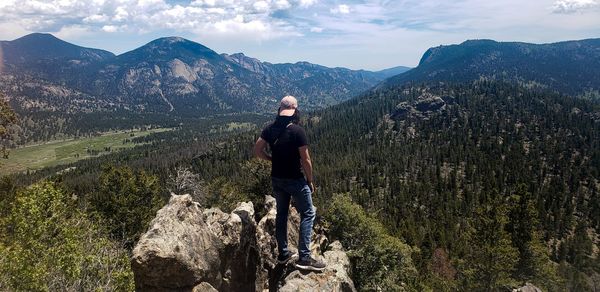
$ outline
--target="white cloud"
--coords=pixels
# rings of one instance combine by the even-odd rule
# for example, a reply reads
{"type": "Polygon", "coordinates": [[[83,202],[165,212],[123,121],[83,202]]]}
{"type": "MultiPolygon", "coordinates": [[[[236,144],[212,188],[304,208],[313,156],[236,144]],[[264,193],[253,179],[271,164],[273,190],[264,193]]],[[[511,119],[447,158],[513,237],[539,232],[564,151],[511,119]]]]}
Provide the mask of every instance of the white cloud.
{"type": "Polygon", "coordinates": [[[65,26],[60,29],[61,30],[55,33],[55,34],[58,38],[65,39],[72,39],[85,36],[90,34],[89,28],[87,26],[77,25],[74,25],[70,26],[65,26]]]}
{"type": "Polygon", "coordinates": [[[111,18],[104,14],[95,14],[84,18],[83,19],[82,21],[85,23],[104,23],[108,21],[111,18]]]}
{"type": "Polygon", "coordinates": [[[265,1],[258,1],[253,4],[254,9],[259,12],[265,12],[269,10],[269,4],[265,1]]]}
{"type": "Polygon", "coordinates": [[[317,3],[317,0],[301,0],[299,1],[300,7],[306,8],[311,6],[317,3]]]}
{"type": "Polygon", "coordinates": [[[214,24],[214,28],[221,32],[225,33],[229,33],[241,31],[254,32],[263,32],[267,30],[267,26],[262,22],[258,20],[255,20],[247,22],[244,21],[244,17],[241,15],[237,15],[235,18],[226,20],[220,21],[214,24]]]}
{"type": "Polygon", "coordinates": [[[291,4],[286,0],[277,0],[275,3],[275,7],[278,9],[287,9],[291,7],[291,4]]]}
{"type": "Polygon", "coordinates": [[[554,3],[553,8],[553,13],[566,13],[583,12],[590,9],[597,8],[600,4],[597,0],[559,0],[554,3]]]}
{"type": "Polygon", "coordinates": [[[14,5],[15,0],[4,0],[0,2],[0,9],[4,7],[14,5]]]}
{"type": "Polygon", "coordinates": [[[127,20],[129,16],[129,13],[127,12],[127,8],[122,6],[120,6],[115,9],[115,14],[112,20],[118,22],[127,20]]]}
{"type": "Polygon", "coordinates": [[[15,39],[24,35],[28,33],[33,32],[32,31],[24,29],[24,28],[12,22],[0,22],[0,35],[1,35],[0,39],[4,40],[8,40],[15,39]]]}
{"type": "Polygon", "coordinates": [[[346,14],[350,13],[350,8],[348,5],[344,4],[341,4],[336,7],[331,9],[330,8],[330,12],[336,14],[346,14]]]}
{"type": "Polygon", "coordinates": [[[200,6],[209,6],[211,7],[216,5],[216,1],[214,0],[195,0],[193,1],[192,1],[191,5],[200,6]]]}
{"type": "Polygon", "coordinates": [[[116,32],[118,31],[119,27],[114,25],[104,25],[102,28],[103,31],[111,33],[116,32]]]}
{"type": "Polygon", "coordinates": [[[287,0],[262,0],[258,1],[238,0],[196,0],[189,2],[185,2],[166,0],[96,0],[92,1],[82,0],[24,0],[20,1],[8,0],[0,0],[0,21],[13,23],[27,31],[36,31],[57,32],[66,27],[80,26],[85,27],[90,31],[141,33],[163,30],[175,30],[171,33],[185,32],[198,33],[203,32],[207,29],[217,29],[217,32],[230,33],[234,32],[253,33],[257,39],[264,39],[297,34],[291,24],[285,19],[277,19],[270,16],[274,11],[281,10],[293,9],[302,5],[313,5],[316,0],[303,0],[291,2],[287,0]]]}
{"type": "Polygon", "coordinates": [[[459,43],[467,39],[480,38],[541,43],[597,37],[600,24],[600,0],[504,0],[500,1],[466,0],[451,1],[437,0],[404,0],[400,1],[380,0],[344,0],[328,1],[306,0],[43,0],[0,0],[0,39],[12,39],[34,31],[50,32],[78,44],[122,52],[162,35],[179,35],[202,43],[220,52],[244,52],[262,60],[287,62],[305,60],[329,66],[346,66],[356,68],[381,68],[394,65],[415,65],[426,48],[443,44],[459,43]]]}

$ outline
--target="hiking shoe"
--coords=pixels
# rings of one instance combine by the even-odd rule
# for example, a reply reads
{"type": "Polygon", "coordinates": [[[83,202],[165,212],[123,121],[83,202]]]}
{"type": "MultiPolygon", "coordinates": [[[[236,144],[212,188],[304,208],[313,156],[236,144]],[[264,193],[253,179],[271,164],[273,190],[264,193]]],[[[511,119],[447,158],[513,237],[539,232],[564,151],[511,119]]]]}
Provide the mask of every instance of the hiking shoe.
{"type": "Polygon", "coordinates": [[[287,256],[278,255],[277,260],[278,264],[286,264],[290,262],[291,260],[299,258],[297,253],[294,253],[288,252],[287,256]]]}
{"type": "Polygon", "coordinates": [[[307,258],[309,259],[302,259],[296,262],[295,267],[302,270],[317,271],[322,271],[324,270],[326,266],[323,262],[316,260],[311,257],[307,258]]]}

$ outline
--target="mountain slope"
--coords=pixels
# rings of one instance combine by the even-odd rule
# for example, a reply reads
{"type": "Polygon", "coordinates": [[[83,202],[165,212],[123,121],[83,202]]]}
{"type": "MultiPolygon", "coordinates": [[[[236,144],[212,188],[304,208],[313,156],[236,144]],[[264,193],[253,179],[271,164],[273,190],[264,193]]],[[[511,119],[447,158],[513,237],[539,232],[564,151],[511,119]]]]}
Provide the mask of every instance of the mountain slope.
{"type": "Polygon", "coordinates": [[[107,62],[101,63],[97,70],[92,71],[86,76],[87,82],[80,87],[89,89],[93,94],[107,97],[114,96],[127,103],[152,111],[169,110],[177,109],[181,111],[212,111],[235,110],[246,108],[255,108],[265,97],[265,89],[260,82],[259,76],[231,63],[215,52],[200,44],[176,37],[168,37],[155,40],[139,48],[121,55],[107,62]],[[249,91],[249,84],[256,84],[254,89],[249,91]]]}
{"type": "Polygon", "coordinates": [[[388,78],[396,75],[401,74],[412,69],[412,68],[404,66],[398,66],[394,67],[378,71],[375,72],[382,75],[386,78],[388,78]]]}
{"type": "Polygon", "coordinates": [[[458,45],[443,46],[431,48],[425,52],[417,67],[405,73],[393,77],[385,81],[380,87],[399,85],[409,82],[447,81],[458,82],[478,80],[482,78],[492,78],[538,84],[556,90],[570,94],[579,94],[594,90],[600,90],[600,39],[588,39],[577,41],[570,41],[548,44],[533,44],[514,42],[498,42],[490,40],[470,40],[458,45]]]}
{"type": "Polygon", "coordinates": [[[238,53],[230,55],[223,54],[224,57],[253,72],[267,76],[268,80],[275,79],[279,79],[280,86],[287,87],[293,92],[297,92],[301,95],[306,95],[312,97],[320,97],[320,107],[337,103],[361,93],[368,88],[387,77],[385,74],[363,70],[353,70],[338,67],[332,68],[306,62],[273,64],[268,62],[261,62],[260,60],[238,53]],[[325,91],[321,90],[328,87],[331,90],[325,91]]]}

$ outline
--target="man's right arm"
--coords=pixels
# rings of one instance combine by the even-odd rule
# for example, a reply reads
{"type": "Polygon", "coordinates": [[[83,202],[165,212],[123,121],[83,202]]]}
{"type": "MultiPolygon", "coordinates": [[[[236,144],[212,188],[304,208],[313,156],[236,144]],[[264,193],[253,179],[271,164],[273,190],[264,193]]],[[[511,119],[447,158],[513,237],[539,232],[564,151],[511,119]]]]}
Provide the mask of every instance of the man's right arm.
{"type": "Polygon", "coordinates": [[[305,146],[299,147],[300,158],[302,167],[303,170],[308,184],[312,192],[314,193],[315,191],[313,180],[313,171],[312,162],[309,154],[308,147],[306,144],[305,146]]]}

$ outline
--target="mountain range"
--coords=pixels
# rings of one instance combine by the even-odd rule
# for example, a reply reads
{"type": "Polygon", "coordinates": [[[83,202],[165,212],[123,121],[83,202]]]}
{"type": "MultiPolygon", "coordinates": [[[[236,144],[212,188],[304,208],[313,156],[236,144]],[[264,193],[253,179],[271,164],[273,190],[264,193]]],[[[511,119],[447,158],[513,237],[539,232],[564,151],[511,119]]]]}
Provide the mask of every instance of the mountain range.
{"type": "Polygon", "coordinates": [[[115,109],[122,109],[149,112],[166,112],[175,111],[180,114],[191,114],[248,111],[272,111],[277,99],[286,94],[296,95],[307,108],[319,108],[346,100],[368,89],[384,79],[409,68],[399,67],[376,72],[341,68],[330,68],[306,62],[275,64],[265,62],[240,54],[220,54],[198,43],[178,37],[159,38],[141,47],[117,56],[107,51],[77,46],[61,40],[49,34],[34,33],[15,40],[1,42],[3,69],[1,90],[14,101],[13,105],[19,108],[57,111],[61,109],[67,112],[80,112],[115,109]]]}
{"type": "Polygon", "coordinates": [[[352,70],[344,68],[331,68],[306,62],[271,64],[243,54],[220,54],[201,44],[178,37],[159,38],[131,51],[118,55],[102,50],[81,47],[61,40],[49,34],[34,33],[15,40],[0,42],[0,93],[8,98],[11,105],[20,116],[21,126],[15,130],[18,144],[111,129],[120,129],[146,125],[171,125],[181,123],[180,118],[202,118],[209,115],[247,112],[256,113],[273,113],[280,97],[289,94],[298,97],[303,110],[316,110],[346,101],[365,92],[400,86],[405,84],[466,83],[483,80],[501,80],[532,87],[546,88],[570,95],[596,98],[600,97],[600,39],[593,39],[545,44],[533,44],[484,40],[470,40],[459,44],[430,48],[424,54],[416,68],[396,67],[380,71],[352,70]]]}
{"type": "Polygon", "coordinates": [[[49,34],[33,33],[12,41],[0,41],[2,64],[0,78],[0,91],[11,99],[11,104],[20,112],[43,111],[73,113],[124,110],[134,112],[173,112],[177,115],[194,116],[216,113],[243,112],[271,112],[279,97],[287,94],[296,95],[306,109],[318,109],[347,100],[371,88],[381,88],[408,83],[439,82],[467,82],[484,79],[501,79],[549,88],[571,95],[597,94],[600,85],[600,38],[540,45],[515,42],[498,42],[490,40],[470,40],[457,45],[440,46],[428,49],[415,69],[400,66],[375,72],[342,68],[331,68],[306,62],[275,64],[261,61],[243,54],[220,54],[198,43],[178,37],[159,38],[131,51],[118,55],[103,50],[81,47],[61,40],[49,34]]]}

